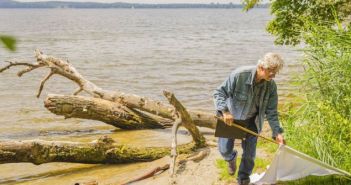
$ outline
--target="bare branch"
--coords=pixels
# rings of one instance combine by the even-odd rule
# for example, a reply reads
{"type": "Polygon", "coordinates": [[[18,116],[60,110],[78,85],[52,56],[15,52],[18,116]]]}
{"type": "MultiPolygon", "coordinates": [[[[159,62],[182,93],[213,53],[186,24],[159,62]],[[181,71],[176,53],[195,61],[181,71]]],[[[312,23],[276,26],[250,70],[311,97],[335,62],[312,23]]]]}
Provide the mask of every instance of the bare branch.
{"type": "Polygon", "coordinates": [[[198,162],[202,160],[209,155],[210,151],[210,149],[208,148],[204,148],[206,149],[202,149],[201,151],[194,155],[190,156],[185,160],[178,161],[180,162],[178,163],[183,163],[183,161],[193,161],[198,162]]]}
{"type": "Polygon", "coordinates": [[[186,109],[177,99],[174,95],[173,93],[167,91],[163,91],[164,96],[166,97],[170,104],[174,106],[175,109],[180,117],[182,121],[182,125],[191,133],[192,138],[196,144],[200,147],[204,146],[206,145],[205,140],[205,139],[201,133],[200,133],[191,117],[189,113],[186,109]]]}
{"type": "Polygon", "coordinates": [[[175,168],[176,159],[178,155],[177,154],[177,133],[178,129],[182,122],[181,118],[179,117],[175,122],[173,125],[172,130],[172,137],[171,152],[171,156],[170,169],[170,173],[171,179],[174,176],[175,168]]]}
{"type": "Polygon", "coordinates": [[[50,71],[50,73],[41,81],[39,89],[37,96],[37,98],[39,98],[44,86],[45,82],[54,74],[56,74],[52,71],[50,71]]]}
{"type": "Polygon", "coordinates": [[[24,74],[33,70],[41,67],[45,65],[43,64],[35,64],[37,65],[30,66],[27,68],[18,72],[17,75],[19,77],[20,77],[24,74]]]}
{"type": "MultiPolygon", "coordinates": [[[[44,55],[38,48],[35,52],[35,56],[36,60],[35,63],[31,64],[27,62],[23,62],[16,60],[6,61],[10,64],[0,69],[0,72],[4,71],[8,69],[13,66],[19,66],[17,65],[27,66],[27,68],[20,71],[17,75],[20,77],[24,74],[33,70],[40,67],[47,67],[51,69],[51,71],[68,79],[76,83],[83,90],[95,97],[100,97],[107,96],[104,90],[98,87],[93,83],[84,78],[68,61],[63,60],[50,56],[44,55]]],[[[40,97],[41,90],[39,90],[37,97],[40,97]]],[[[46,82],[47,79],[41,82],[46,82]]],[[[50,76],[46,77],[49,78],[50,76]]],[[[80,91],[76,92],[79,93],[80,91]]]]}
{"type": "Polygon", "coordinates": [[[83,88],[81,87],[80,87],[72,94],[74,95],[78,95],[82,90],[83,92],[83,88]]]}
{"type": "Polygon", "coordinates": [[[170,104],[174,106],[175,114],[176,115],[178,116],[172,128],[172,134],[171,159],[172,157],[170,164],[170,183],[174,185],[175,179],[175,167],[177,155],[177,131],[181,123],[190,133],[191,133],[193,141],[195,142],[197,147],[202,147],[206,146],[206,141],[202,134],[199,131],[195,125],[195,124],[191,118],[190,115],[183,105],[177,100],[173,93],[167,91],[163,91],[164,96],[166,97],[170,104]]]}
{"type": "Polygon", "coordinates": [[[0,73],[11,68],[13,66],[18,66],[22,65],[23,66],[28,66],[33,67],[36,65],[25,62],[18,62],[15,60],[12,61],[4,61],[10,64],[8,64],[8,65],[2,68],[0,68],[0,73]]]}
{"type": "Polygon", "coordinates": [[[139,181],[146,179],[150,177],[152,177],[159,173],[160,173],[168,169],[169,168],[169,164],[165,164],[164,166],[160,166],[155,168],[143,175],[127,182],[125,183],[120,184],[123,185],[128,185],[133,183],[139,181]]]}

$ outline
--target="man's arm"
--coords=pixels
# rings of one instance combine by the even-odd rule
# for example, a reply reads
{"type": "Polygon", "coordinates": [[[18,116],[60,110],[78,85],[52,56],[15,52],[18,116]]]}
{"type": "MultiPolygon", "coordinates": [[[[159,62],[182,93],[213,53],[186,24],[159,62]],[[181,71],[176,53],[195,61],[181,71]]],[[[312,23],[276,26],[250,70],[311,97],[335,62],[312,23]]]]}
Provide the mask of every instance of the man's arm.
{"type": "Polygon", "coordinates": [[[267,108],[265,113],[270,126],[272,130],[272,134],[273,138],[277,138],[276,139],[279,143],[283,144],[284,140],[283,135],[282,136],[283,131],[282,127],[280,125],[279,121],[277,108],[278,104],[278,100],[277,87],[274,81],[271,81],[272,85],[271,90],[269,96],[267,108]]]}
{"type": "Polygon", "coordinates": [[[218,112],[222,113],[225,124],[226,123],[229,125],[233,122],[234,118],[231,114],[228,109],[226,100],[231,96],[235,88],[236,82],[236,73],[234,72],[232,72],[228,78],[214,91],[214,99],[215,107],[218,112]]]}

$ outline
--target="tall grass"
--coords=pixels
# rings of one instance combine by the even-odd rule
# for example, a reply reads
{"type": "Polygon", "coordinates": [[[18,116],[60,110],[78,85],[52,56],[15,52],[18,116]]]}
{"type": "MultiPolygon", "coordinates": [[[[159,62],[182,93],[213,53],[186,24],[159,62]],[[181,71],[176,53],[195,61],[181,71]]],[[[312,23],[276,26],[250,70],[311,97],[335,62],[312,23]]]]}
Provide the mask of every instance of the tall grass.
{"type": "MultiPolygon", "coordinates": [[[[309,29],[305,34],[306,47],[304,50],[303,64],[305,68],[304,74],[299,77],[298,81],[301,88],[301,95],[298,99],[302,100],[300,106],[291,108],[288,113],[283,116],[283,122],[286,132],[286,137],[290,145],[299,150],[317,158],[331,165],[342,169],[351,173],[351,33],[350,28],[344,28],[339,24],[334,28],[328,28],[309,23],[308,25],[309,29]]],[[[351,184],[348,180],[345,184],[351,184]]]]}

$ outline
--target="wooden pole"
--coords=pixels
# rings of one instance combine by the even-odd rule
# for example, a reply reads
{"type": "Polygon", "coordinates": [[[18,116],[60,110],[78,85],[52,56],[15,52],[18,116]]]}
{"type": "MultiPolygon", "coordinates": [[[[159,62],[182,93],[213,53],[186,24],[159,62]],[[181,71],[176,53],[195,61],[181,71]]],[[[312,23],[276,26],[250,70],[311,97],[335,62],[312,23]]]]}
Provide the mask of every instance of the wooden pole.
{"type": "MultiPolygon", "coordinates": [[[[231,125],[232,126],[233,126],[241,130],[253,135],[257,137],[259,137],[268,141],[274,143],[278,145],[279,145],[281,144],[276,141],[271,139],[258,134],[248,129],[237,124],[233,122],[231,125]]],[[[222,120],[224,122],[223,118],[215,116],[217,117],[215,118],[222,120]]]]}

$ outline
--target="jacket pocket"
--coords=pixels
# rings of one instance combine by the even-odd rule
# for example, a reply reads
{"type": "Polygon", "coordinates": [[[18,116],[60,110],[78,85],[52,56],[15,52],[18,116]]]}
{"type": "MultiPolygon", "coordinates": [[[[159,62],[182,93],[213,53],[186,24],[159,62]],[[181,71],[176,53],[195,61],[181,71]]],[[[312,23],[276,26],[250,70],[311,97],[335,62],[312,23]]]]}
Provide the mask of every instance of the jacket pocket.
{"type": "Polygon", "coordinates": [[[234,95],[237,100],[242,101],[246,101],[248,99],[248,95],[240,92],[235,92],[234,95]]]}

